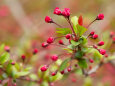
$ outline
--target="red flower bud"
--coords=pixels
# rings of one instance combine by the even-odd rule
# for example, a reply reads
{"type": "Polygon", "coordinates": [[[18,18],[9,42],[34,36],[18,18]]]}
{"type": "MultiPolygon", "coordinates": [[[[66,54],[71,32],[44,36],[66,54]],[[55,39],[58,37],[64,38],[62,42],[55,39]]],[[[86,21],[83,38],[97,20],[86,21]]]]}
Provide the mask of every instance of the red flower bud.
{"type": "Polygon", "coordinates": [[[96,19],[97,20],[103,20],[104,18],[104,14],[99,14],[96,19]]]}
{"type": "Polygon", "coordinates": [[[0,80],[0,85],[2,82],[2,80],[0,80]]]}
{"type": "Polygon", "coordinates": [[[48,16],[45,17],[45,22],[49,23],[53,23],[52,19],[48,16]]]}
{"type": "Polygon", "coordinates": [[[26,56],[24,54],[20,57],[24,60],[25,60],[26,56]]]}
{"type": "Polygon", "coordinates": [[[69,43],[71,44],[71,39],[69,39],[69,43]]]}
{"type": "Polygon", "coordinates": [[[112,38],[113,42],[115,42],[115,37],[112,38]]]}
{"type": "Polygon", "coordinates": [[[106,50],[102,49],[99,49],[100,54],[104,55],[105,53],[106,55],[106,50]]]}
{"type": "Polygon", "coordinates": [[[56,72],[54,72],[50,75],[55,76],[56,74],[56,72]]]}
{"type": "Polygon", "coordinates": [[[15,65],[15,62],[11,62],[12,65],[15,65]]]}
{"type": "Polygon", "coordinates": [[[59,44],[63,44],[62,45],[64,44],[62,40],[59,40],[59,44]]]}
{"type": "Polygon", "coordinates": [[[45,65],[39,69],[43,72],[47,70],[49,68],[47,67],[49,66],[45,65]]]}
{"type": "Polygon", "coordinates": [[[115,32],[111,31],[110,34],[110,35],[112,38],[115,34],[115,32]]]}
{"type": "Polygon", "coordinates": [[[93,45],[93,48],[97,49],[98,48],[97,45],[93,45]]]}
{"type": "Polygon", "coordinates": [[[90,63],[93,63],[95,61],[93,59],[89,59],[90,63]]]}
{"type": "Polygon", "coordinates": [[[89,67],[90,71],[92,68],[91,64],[89,67]]]}
{"type": "Polygon", "coordinates": [[[68,17],[70,16],[70,9],[69,8],[65,8],[63,12],[62,13],[63,16],[68,17]]]}
{"type": "Polygon", "coordinates": [[[36,47],[33,51],[33,55],[34,54],[38,53],[38,49],[36,47]]]}
{"type": "Polygon", "coordinates": [[[97,36],[99,35],[95,34],[93,35],[93,39],[95,39],[99,37],[97,36]]]}
{"type": "Polygon", "coordinates": [[[15,82],[13,85],[13,86],[17,86],[15,82]]]}
{"type": "Polygon", "coordinates": [[[72,82],[75,83],[77,80],[74,78],[72,78],[72,82]]]}
{"type": "Polygon", "coordinates": [[[51,56],[52,61],[57,61],[58,57],[57,55],[52,55],[54,56],[51,56]]]}
{"type": "Polygon", "coordinates": [[[64,70],[59,73],[64,74],[64,70]]]}
{"type": "Polygon", "coordinates": [[[78,67],[78,64],[75,64],[75,67],[78,67]]]}
{"type": "Polygon", "coordinates": [[[47,40],[47,43],[50,43],[48,44],[53,43],[54,39],[53,37],[49,37],[47,40]]]}
{"type": "Polygon", "coordinates": [[[107,58],[108,56],[108,54],[103,55],[107,58]]]}
{"type": "Polygon", "coordinates": [[[46,42],[42,43],[42,47],[44,47],[44,48],[48,46],[48,44],[49,43],[46,42]]]}
{"type": "Polygon", "coordinates": [[[61,10],[58,8],[60,7],[56,7],[54,10],[54,14],[61,15],[61,10]]]}
{"type": "Polygon", "coordinates": [[[80,14],[78,21],[78,24],[82,26],[83,24],[83,18],[80,14]]]}
{"type": "Polygon", "coordinates": [[[10,47],[9,46],[5,46],[4,49],[6,52],[10,52],[10,47]]]}
{"type": "Polygon", "coordinates": [[[72,34],[67,34],[66,37],[66,39],[70,39],[71,35],[72,34]]]}
{"type": "Polygon", "coordinates": [[[90,34],[90,35],[94,35],[95,32],[93,30],[90,34]]]}
{"type": "Polygon", "coordinates": [[[71,70],[70,66],[67,70],[68,70],[69,73],[71,70]]]}
{"type": "Polygon", "coordinates": [[[100,46],[104,45],[104,42],[102,41],[101,40],[98,44],[98,46],[100,46]]]}

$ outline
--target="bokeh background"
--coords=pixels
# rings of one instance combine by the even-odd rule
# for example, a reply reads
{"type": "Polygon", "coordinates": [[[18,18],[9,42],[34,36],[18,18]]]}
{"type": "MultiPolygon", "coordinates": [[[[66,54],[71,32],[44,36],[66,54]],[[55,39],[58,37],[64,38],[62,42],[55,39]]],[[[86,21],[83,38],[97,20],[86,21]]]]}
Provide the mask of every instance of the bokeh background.
{"type": "MultiPolygon", "coordinates": [[[[55,34],[55,29],[57,26],[50,24],[45,23],[44,19],[46,15],[49,16],[51,16],[53,20],[54,20],[60,24],[65,27],[68,27],[67,23],[64,19],[63,17],[60,17],[53,14],[53,11],[55,7],[59,7],[60,9],[69,8],[70,8],[72,15],[73,16],[77,16],[82,15],[84,19],[84,25],[88,25],[99,13],[103,13],[105,15],[105,19],[103,21],[95,22],[89,29],[89,31],[94,30],[99,34],[101,35],[103,33],[107,31],[107,32],[114,31],[115,29],[115,0],[0,0],[0,44],[3,43],[12,47],[12,51],[14,59],[16,59],[15,55],[16,56],[23,53],[26,49],[26,52],[28,55],[31,50],[32,49],[36,47],[39,48],[41,47],[41,43],[45,40],[50,36],[54,36],[55,34]]],[[[96,75],[92,76],[92,78],[89,78],[85,79],[85,81],[81,77],[77,78],[77,82],[74,81],[72,77],[73,75],[70,76],[70,77],[57,82],[56,82],[55,86],[83,86],[86,81],[90,83],[92,83],[92,85],[87,85],[90,86],[115,86],[115,69],[111,64],[107,64],[100,68],[96,75]]],[[[35,63],[35,65],[39,65],[41,63],[35,63]]],[[[40,57],[42,58],[43,53],[40,57]]]]}

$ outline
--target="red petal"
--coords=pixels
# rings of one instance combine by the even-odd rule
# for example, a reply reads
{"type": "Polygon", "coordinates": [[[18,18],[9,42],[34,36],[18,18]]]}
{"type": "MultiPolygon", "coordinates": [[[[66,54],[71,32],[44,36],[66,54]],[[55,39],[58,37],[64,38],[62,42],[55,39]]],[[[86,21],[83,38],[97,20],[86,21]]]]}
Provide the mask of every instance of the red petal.
{"type": "Polygon", "coordinates": [[[83,24],[83,18],[80,14],[78,21],[78,24],[82,26],[83,24]]]}

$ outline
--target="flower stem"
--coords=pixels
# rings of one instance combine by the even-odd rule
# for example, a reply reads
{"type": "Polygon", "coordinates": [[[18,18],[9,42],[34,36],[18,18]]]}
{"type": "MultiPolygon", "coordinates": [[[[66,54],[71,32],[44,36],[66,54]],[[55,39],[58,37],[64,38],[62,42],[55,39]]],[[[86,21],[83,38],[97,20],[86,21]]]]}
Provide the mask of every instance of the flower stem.
{"type": "Polygon", "coordinates": [[[70,26],[72,31],[75,36],[75,40],[78,41],[77,35],[76,34],[70,21],[70,18],[68,16],[67,20],[70,26]]]}
{"type": "Polygon", "coordinates": [[[87,27],[88,29],[96,20],[96,19],[92,21],[87,27]]]}
{"type": "Polygon", "coordinates": [[[55,22],[52,22],[55,24],[61,28],[63,27],[55,22]]]}

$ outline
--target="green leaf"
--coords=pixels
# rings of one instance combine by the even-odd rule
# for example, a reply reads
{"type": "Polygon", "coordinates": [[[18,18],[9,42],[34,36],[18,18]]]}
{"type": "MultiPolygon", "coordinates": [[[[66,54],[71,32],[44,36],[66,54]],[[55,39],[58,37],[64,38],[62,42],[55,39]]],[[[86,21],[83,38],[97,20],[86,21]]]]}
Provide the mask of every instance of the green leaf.
{"type": "Polygon", "coordinates": [[[69,28],[56,28],[57,31],[55,32],[61,35],[64,35],[72,33],[71,29],[69,28]]]}
{"type": "Polygon", "coordinates": [[[78,50],[75,54],[75,58],[78,59],[83,57],[84,53],[83,51],[78,50]]]}
{"type": "Polygon", "coordinates": [[[28,67],[23,70],[25,71],[29,71],[33,68],[32,67],[28,67]]]}
{"type": "Polygon", "coordinates": [[[87,30],[85,27],[78,25],[77,24],[77,28],[79,36],[82,36],[87,30]]]}
{"type": "Polygon", "coordinates": [[[0,57],[0,64],[3,64],[8,61],[9,57],[9,53],[5,52],[7,53],[3,53],[0,57]]]}
{"type": "Polygon", "coordinates": [[[104,56],[100,54],[98,50],[95,50],[93,53],[93,57],[95,61],[96,62],[100,62],[100,59],[104,56]]]}
{"type": "Polygon", "coordinates": [[[52,82],[57,81],[62,79],[63,75],[58,72],[57,73],[55,76],[51,76],[49,77],[49,81],[52,82]]]}
{"type": "Polygon", "coordinates": [[[77,42],[73,40],[71,40],[71,44],[75,46],[79,45],[80,43],[81,42],[77,42]]]}
{"type": "Polygon", "coordinates": [[[76,69],[76,72],[74,72],[78,75],[82,75],[82,69],[76,69]]]}
{"type": "Polygon", "coordinates": [[[20,71],[22,72],[17,72],[15,75],[15,77],[25,76],[29,74],[31,72],[27,71],[20,71]]]}
{"type": "Polygon", "coordinates": [[[1,53],[4,49],[5,45],[3,43],[0,47],[0,51],[1,53]]]}
{"type": "Polygon", "coordinates": [[[86,44],[87,43],[87,39],[86,38],[82,36],[82,38],[81,36],[79,40],[80,44],[86,44]]]}
{"type": "Polygon", "coordinates": [[[74,49],[75,46],[71,44],[67,46],[67,48],[72,49],[74,49]]]}
{"type": "Polygon", "coordinates": [[[78,18],[79,17],[75,16],[71,18],[71,22],[73,23],[73,28],[76,34],[77,34],[78,30],[77,32],[77,27],[76,26],[78,23],[78,18]]]}
{"type": "Polygon", "coordinates": [[[82,68],[87,68],[87,63],[85,59],[81,59],[78,61],[78,65],[82,68]]]}
{"type": "Polygon", "coordinates": [[[64,60],[60,66],[59,71],[63,71],[67,66],[67,65],[70,60],[70,58],[69,58],[65,60],[64,60]]]}
{"type": "Polygon", "coordinates": [[[71,49],[67,48],[61,48],[64,50],[69,51],[67,52],[72,53],[73,51],[71,49]]]}

